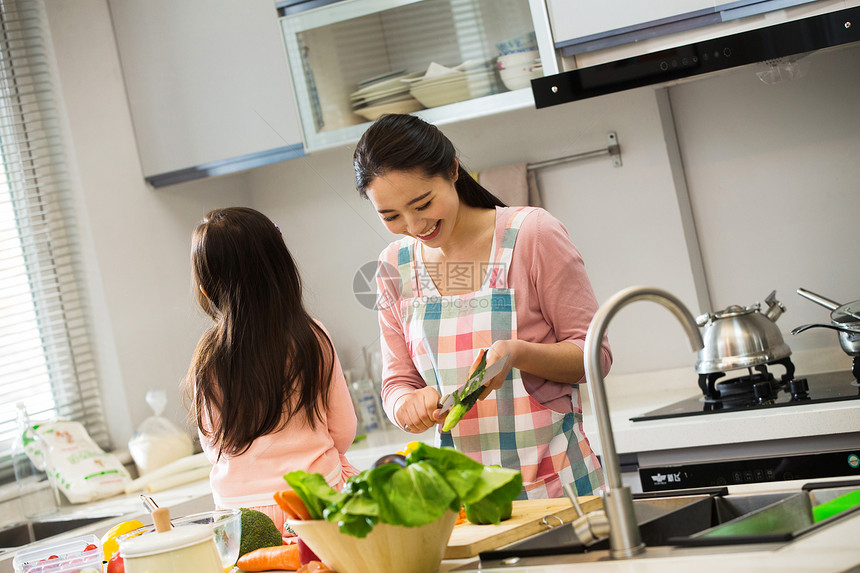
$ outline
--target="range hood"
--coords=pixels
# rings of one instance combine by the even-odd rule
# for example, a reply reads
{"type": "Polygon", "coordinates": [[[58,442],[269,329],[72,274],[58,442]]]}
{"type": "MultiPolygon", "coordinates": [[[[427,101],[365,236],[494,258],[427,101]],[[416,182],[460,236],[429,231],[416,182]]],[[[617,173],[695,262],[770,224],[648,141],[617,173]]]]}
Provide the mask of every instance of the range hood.
{"type": "Polygon", "coordinates": [[[542,108],[649,85],[657,85],[750,64],[779,59],[860,41],[860,7],[855,7],[758,29],[694,43],[598,65],[568,71],[533,80],[532,86],[536,107],[542,108]]]}

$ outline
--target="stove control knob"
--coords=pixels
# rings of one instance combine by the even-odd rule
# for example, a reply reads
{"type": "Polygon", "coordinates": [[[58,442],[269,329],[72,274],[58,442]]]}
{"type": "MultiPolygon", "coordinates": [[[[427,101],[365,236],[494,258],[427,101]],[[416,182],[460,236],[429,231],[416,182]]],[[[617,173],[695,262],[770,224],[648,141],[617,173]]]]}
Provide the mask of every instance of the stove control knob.
{"type": "Polygon", "coordinates": [[[807,399],[809,387],[807,378],[798,378],[790,380],[789,387],[793,400],[807,399]]]}
{"type": "Polygon", "coordinates": [[[774,397],[773,387],[769,381],[761,381],[763,382],[758,382],[753,385],[753,392],[755,399],[759,402],[763,402],[772,401],[774,397]]]}

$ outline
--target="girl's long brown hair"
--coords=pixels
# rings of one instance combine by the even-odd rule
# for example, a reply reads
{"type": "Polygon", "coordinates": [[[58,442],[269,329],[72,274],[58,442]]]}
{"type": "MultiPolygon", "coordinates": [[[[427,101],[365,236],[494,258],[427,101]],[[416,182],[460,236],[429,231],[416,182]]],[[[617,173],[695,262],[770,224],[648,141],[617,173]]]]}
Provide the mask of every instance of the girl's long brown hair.
{"type": "Polygon", "coordinates": [[[209,212],[193,232],[191,256],[193,289],[199,304],[216,323],[200,338],[185,380],[185,393],[194,405],[192,414],[203,435],[217,445],[219,454],[237,455],[246,451],[255,439],[280,429],[293,417],[302,415],[313,429],[322,419],[322,413],[327,405],[335,355],[331,340],[303,307],[301,278],[278,228],[263,214],[249,208],[233,207],[209,212]]]}

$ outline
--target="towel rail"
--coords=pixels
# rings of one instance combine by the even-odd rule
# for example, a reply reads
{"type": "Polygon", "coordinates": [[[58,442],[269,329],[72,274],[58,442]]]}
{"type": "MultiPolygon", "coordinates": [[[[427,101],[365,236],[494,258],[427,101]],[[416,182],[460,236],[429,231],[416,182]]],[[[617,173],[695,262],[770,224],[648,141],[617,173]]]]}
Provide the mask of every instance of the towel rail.
{"type": "Polygon", "coordinates": [[[527,170],[531,171],[579,160],[608,155],[610,156],[614,167],[620,167],[622,164],[620,148],[617,136],[615,132],[610,132],[607,137],[608,141],[608,147],[599,149],[575,154],[553,159],[527,164],[527,170]]]}

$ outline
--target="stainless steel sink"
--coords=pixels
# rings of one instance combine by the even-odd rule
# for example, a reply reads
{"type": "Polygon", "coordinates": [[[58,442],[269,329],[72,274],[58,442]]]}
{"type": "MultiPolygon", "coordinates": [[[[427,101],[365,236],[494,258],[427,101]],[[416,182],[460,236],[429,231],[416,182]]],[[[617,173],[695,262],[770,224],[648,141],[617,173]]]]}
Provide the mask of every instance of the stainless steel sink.
{"type": "MultiPolygon", "coordinates": [[[[770,504],[756,508],[750,508],[739,516],[728,521],[724,520],[712,527],[696,533],[682,544],[688,545],[757,542],[770,539],[775,540],[789,540],[819,526],[815,519],[813,508],[853,492],[860,490],[860,485],[850,485],[806,490],[791,494],[781,499],[775,500],[770,504]]],[[[725,501],[731,501],[731,496],[725,501]]]]}
{"type": "MultiPolygon", "coordinates": [[[[642,538],[646,545],[663,545],[669,537],[687,536],[715,525],[714,514],[713,496],[708,494],[695,494],[656,498],[634,499],[634,510],[642,538]]],[[[481,554],[482,561],[519,557],[576,553],[608,548],[608,538],[586,546],[577,537],[572,524],[561,525],[499,550],[486,552],[481,554]]]]}
{"type": "MultiPolygon", "coordinates": [[[[804,491],[739,494],[696,494],[634,499],[634,510],[642,540],[647,547],[673,546],[736,545],[736,550],[743,550],[740,544],[784,542],[797,532],[801,532],[812,526],[811,507],[860,488],[856,485],[851,487],[819,489],[804,491]]],[[[606,538],[585,547],[576,536],[571,523],[549,530],[498,550],[481,553],[482,566],[491,568],[494,561],[551,555],[578,554],[602,552],[610,547],[606,538]]]]}
{"type": "Polygon", "coordinates": [[[0,551],[17,548],[27,544],[98,523],[102,521],[118,517],[120,515],[101,515],[103,516],[68,518],[61,517],[23,522],[0,529],[0,551]]]}

